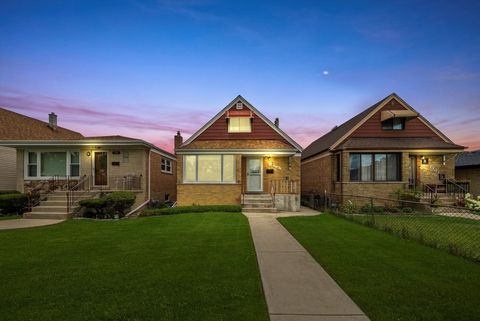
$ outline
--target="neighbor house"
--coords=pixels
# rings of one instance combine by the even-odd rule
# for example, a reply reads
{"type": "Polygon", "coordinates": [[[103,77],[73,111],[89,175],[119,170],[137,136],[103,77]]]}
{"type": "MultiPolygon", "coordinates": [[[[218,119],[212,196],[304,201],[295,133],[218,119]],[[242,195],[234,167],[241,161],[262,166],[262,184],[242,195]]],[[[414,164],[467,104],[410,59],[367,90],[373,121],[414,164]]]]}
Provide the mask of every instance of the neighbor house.
{"type": "MultiPolygon", "coordinates": [[[[4,109],[0,109],[0,132],[1,136],[0,145],[16,149],[16,190],[23,192],[39,191],[45,194],[55,190],[79,194],[78,190],[89,190],[93,196],[96,192],[121,191],[131,191],[137,194],[136,206],[143,204],[152,199],[163,201],[176,200],[176,160],[175,156],[143,140],[120,136],[86,137],[79,133],[57,126],[57,116],[53,113],[49,114],[49,122],[44,122],[4,109]]],[[[33,213],[48,213],[53,211],[62,213],[67,216],[67,211],[62,202],[62,208],[42,205],[38,208],[34,209],[33,213]]]]}
{"type": "Polygon", "coordinates": [[[178,162],[177,177],[177,197],[179,205],[239,204],[243,204],[246,211],[298,210],[300,190],[300,166],[301,146],[281,130],[277,119],[273,123],[241,96],[238,96],[208,122],[184,142],[179,132],[175,138],[175,150],[178,162]]]}
{"type": "Polygon", "coordinates": [[[455,169],[455,177],[459,180],[469,181],[470,191],[475,197],[480,196],[480,150],[470,152],[464,152],[459,154],[456,160],[455,169]]]}
{"type": "Polygon", "coordinates": [[[458,153],[463,151],[464,147],[456,144],[396,94],[391,94],[339,126],[335,126],[331,131],[316,140],[305,149],[302,155],[302,193],[322,193],[326,192],[390,198],[395,191],[401,189],[412,189],[435,193],[446,193],[456,187],[455,176],[455,158],[458,153]]]}

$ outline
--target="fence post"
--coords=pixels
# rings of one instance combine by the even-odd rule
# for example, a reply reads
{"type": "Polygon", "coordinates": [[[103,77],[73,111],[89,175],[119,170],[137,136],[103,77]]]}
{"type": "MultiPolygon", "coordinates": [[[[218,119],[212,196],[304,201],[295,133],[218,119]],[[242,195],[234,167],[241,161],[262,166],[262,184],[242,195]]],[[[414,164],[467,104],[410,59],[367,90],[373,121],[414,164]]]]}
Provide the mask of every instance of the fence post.
{"type": "Polygon", "coordinates": [[[370,211],[372,223],[373,225],[375,222],[373,207],[373,197],[370,197],[370,211]]]}
{"type": "Polygon", "coordinates": [[[325,189],[324,191],[324,211],[326,211],[328,207],[327,191],[325,189]]]}

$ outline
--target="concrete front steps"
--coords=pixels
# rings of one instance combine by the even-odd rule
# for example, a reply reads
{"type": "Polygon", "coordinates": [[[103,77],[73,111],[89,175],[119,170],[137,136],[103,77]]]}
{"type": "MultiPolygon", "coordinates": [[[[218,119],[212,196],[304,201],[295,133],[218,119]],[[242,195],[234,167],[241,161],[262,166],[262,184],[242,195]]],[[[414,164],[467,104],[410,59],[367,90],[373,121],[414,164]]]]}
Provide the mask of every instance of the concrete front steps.
{"type": "Polygon", "coordinates": [[[269,194],[264,193],[260,194],[245,194],[243,200],[242,211],[248,213],[277,213],[277,208],[273,206],[272,196],[269,194]]]}
{"type": "MultiPolygon", "coordinates": [[[[61,220],[69,218],[73,212],[73,208],[67,213],[67,191],[55,191],[48,195],[46,199],[40,202],[40,204],[32,208],[32,212],[27,212],[23,214],[23,217],[29,219],[57,219],[61,220]]],[[[94,197],[97,192],[90,192],[83,194],[82,199],[94,197]]],[[[74,207],[78,206],[78,202],[74,202],[74,207]]]]}

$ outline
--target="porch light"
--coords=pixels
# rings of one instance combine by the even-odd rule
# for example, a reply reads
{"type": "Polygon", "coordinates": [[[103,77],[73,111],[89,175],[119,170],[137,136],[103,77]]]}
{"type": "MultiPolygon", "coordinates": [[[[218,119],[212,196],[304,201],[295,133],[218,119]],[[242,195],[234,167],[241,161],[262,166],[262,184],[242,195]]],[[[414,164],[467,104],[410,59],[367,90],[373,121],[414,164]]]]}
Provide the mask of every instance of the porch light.
{"type": "Polygon", "coordinates": [[[91,155],[90,151],[87,151],[86,153],[87,157],[90,157],[91,155]]]}
{"type": "Polygon", "coordinates": [[[423,156],[421,158],[421,164],[424,165],[428,164],[429,159],[423,156]]]}
{"type": "Polygon", "coordinates": [[[267,159],[267,163],[269,168],[273,167],[273,162],[272,157],[268,156],[267,159]]]}
{"type": "Polygon", "coordinates": [[[442,165],[446,165],[446,155],[442,155],[442,165]]]}

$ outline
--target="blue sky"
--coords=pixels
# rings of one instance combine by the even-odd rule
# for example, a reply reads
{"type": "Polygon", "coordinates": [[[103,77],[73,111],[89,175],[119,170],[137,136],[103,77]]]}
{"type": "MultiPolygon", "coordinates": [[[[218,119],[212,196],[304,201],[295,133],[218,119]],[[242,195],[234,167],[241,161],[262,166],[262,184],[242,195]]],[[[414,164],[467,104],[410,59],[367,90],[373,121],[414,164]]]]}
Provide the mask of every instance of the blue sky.
{"type": "Polygon", "coordinates": [[[7,1],[0,3],[0,105],[21,113],[45,120],[49,111],[58,113],[60,125],[91,135],[118,134],[143,138],[171,151],[174,131],[181,130],[186,138],[237,95],[241,94],[269,117],[280,117],[282,127],[303,146],[392,92],[396,92],[457,143],[467,145],[473,150],[480,147],[480,2],[468,1],[275,1],[268,2],[228,1],[7,1]]]}

